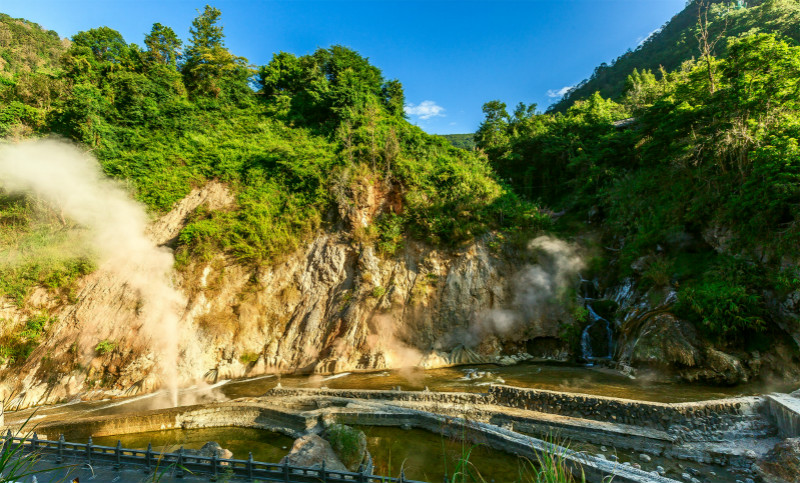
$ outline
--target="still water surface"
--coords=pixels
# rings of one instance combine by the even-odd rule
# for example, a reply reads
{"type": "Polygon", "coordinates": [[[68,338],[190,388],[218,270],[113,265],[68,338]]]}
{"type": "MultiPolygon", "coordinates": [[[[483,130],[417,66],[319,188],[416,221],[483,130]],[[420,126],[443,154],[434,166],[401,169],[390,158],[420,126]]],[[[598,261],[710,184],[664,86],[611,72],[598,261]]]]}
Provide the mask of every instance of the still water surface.
{"type": "MultiPolygon", "coordinates": [[[[452,475],[458,468],[458,461],[465,455],[469,454],[469,471],[479,472],[488,482],[512,482],[516,480],[519,470],[524,469],[527,462],[516,457],[484,446],[466,444],[423,430],[386,427],[358,427],[366,433],[368,449],[373,457],[375,475],[399,477],[402,469],[406,478],[437,483],[443,481],[445,474],[452,475]]],[[[235,459],[246,459],[251,451],[256,461],[277,463],[288,453],[294,440],[279,433],[262,430],[230,427],[183,430],[170,430],[93,438],[93,444],[114,447],[119,439],[123,447],[144,450],[150,442],[154,451],[176,451],[181,447],[188,449],[200,449],[207,441],[214,441],[232,452],[235,459]]]]}

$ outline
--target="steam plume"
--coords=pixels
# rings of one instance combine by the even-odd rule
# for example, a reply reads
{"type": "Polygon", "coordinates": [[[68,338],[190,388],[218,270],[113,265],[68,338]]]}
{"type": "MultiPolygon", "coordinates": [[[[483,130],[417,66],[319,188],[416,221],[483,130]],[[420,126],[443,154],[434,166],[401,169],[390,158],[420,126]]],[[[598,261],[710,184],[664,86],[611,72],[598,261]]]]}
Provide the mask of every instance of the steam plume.
{"type": "Polygon", "coordinates": [[[514,275],[510,284],[514,294],[510,309],[491,309],[478,314],[465,343],[469,346],[478,344],[488,335],[508,336],[515,333],[522,333],[524,328],[548,315],[559,307],[557,298],[572,282],[584,265],[583,260],[574,247],[564,241],[546,236],[540,236],[530,242],[529,249],[538,253],[538,263],[534,265],[527,265],[514,275]]]}
{"type": "Polygon", "coordinates": [[[185,304],[179,292],[172,287],[170,276],[174,258],[168,250],[157,247],[144,235],[148,220],[143,207],[129,198],[120,185],[104,176],[96,161],[73,146],[64,142],[47,140],[27,142],[0,147],[0,187],[10,192],[31,193],[61,211],[63,215],[77,222],[89,231],[90,242],[95,252],[99,255],[101,268],[116,275],[139,293],[142,305],[139,312],[146,335],[153,339],[155,350],[160,353],[160,365],[163,377],[172,394],[173,403],[177,405],[179,314],[185,304]]]}

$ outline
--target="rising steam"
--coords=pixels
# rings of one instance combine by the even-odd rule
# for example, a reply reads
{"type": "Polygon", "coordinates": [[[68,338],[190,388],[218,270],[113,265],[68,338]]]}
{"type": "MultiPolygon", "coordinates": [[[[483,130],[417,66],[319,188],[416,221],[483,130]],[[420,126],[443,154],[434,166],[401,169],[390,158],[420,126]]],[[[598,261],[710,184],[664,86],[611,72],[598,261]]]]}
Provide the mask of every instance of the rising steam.
{"type": "Polygon", "coordinates": [[[143,206],[129,198],[124,189],[117,183],[105,177],[96,161],[73,146],[64,142],[48,140],[27,142],[0,147],[0,187],[9,192],[32,194],[60,211],[62,215],[88,229],[90,243],[100,259],[101,268],[117,276],[138,293],[141,301],[139,313],[145,335],[152,339],[154,349],[160,354],[160,366],[163,378],[172,393],[173,403],[177,405],[179,314],[185,304],[179,292],[171,284],[173,258],[169,250],[158,247],[144,235],[148,220],[143,206]]]}
{"type": "Polygon", "coordinates": [[[514,293],[511,308],[486,310],[477,315],[468,334],[463,342],[469,346],[478,345],[486,336],[494,335],[505,337],[517,333],[523,334],[525,328],[543,318],[549,316],[560,307],[557,299],[574,281],[579,272],[584,266],[582,258],[573,246],[561,240],[545,236],[541,236],[531,241],[528,248],[538,254],[538,263],[534,265],[527,265],[513,276],[510,286],[514,293]]]}

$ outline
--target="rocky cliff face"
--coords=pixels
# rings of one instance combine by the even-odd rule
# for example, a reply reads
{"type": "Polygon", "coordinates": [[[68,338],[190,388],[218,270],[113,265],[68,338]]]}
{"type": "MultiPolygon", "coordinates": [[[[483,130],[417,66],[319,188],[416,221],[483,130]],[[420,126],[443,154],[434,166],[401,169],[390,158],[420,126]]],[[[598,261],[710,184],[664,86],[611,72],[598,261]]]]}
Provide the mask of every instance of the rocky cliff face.
{"type": "Polygon", "coordinates": [[[636,369],[650,373],[651,377],[688,382],[697,382],[727,385],[733,385],[749,381],[761,375],[783,380],[800,378],[800,370],[797,352],[789,336],[778,337],[771,341],[768,351],[733,349],[705,339],[692,324],[675,316],[670,310],[675,300],[675,292],[668,289],[653,288],[642,290],[634,277],[603,290],[603,297],[614,302],[618,308],[615,313],[617,346],[615,360],[617,365],[624,370],[636,369]]]}
{"type": "MultiPolygon", "coordinates": [[[[325,373],[418,366],[429,367],[485,361],[502,353],[518,352],[529,340],[557,338],[562,324],[572,323],[568,315],[557,310],[544,317],[527,309],[528,301],[514,295],[526,279],[514,276],[525,269],[495,253],[482,240],[456,251],[443,251],[409,241],[394,257],[382,257],[370,246],[358,245],[344,232],[322,231],[303,248],[268,267],[244,267],[221,255],[209,261],[195,261],[175,275],[175,283],[187,299],[178,344],[180,349],[179,370],[182,385],[266,373],[325,373]],[[507,327],[491,324],[495,311],[514,322],[507,327]]],[[[3,388],[7,407],[21,407],[67,400],[79,395],[87,399],[152,391],[164,384],[157,369],[160,353],[141,331],[140,295],[103,268],[80,281],[74,297],[64,299],[38,289],[21,309],[7,302],[0,310],[0,318],[8,320],[8,330],[15,330],[31,315],[43,310],[56,317],[43,342],[23,366],[3,369],[3,388]]],[[[234,201],[222,184],[214,183],[195,191],[150,227],[150,237],[160,245],[176,238],[187,216],[203,203],[210,209],[223,209],[234,201]]]]}

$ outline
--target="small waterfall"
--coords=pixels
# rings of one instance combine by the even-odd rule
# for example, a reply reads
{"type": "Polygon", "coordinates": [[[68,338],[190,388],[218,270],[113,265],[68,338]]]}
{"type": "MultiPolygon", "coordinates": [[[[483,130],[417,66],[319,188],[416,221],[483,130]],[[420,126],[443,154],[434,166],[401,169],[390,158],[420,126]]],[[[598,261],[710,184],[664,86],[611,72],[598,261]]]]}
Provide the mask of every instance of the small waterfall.
{"type": "Polygon", "coordinates": [[[609,322],[595,312],[591,305],[587,303],[586,306],[589,312],[590,322],[584,329],[581,336],[581,350],[583,359],[589,361],[599,359],[612,359],[613,355],[613,331],[609,322]],[[592,345],[592,339],[590,331],[597,323],[602,323],[605,329],[606,339],[606,354],[599,356],[595,356],[592,345]]]}

